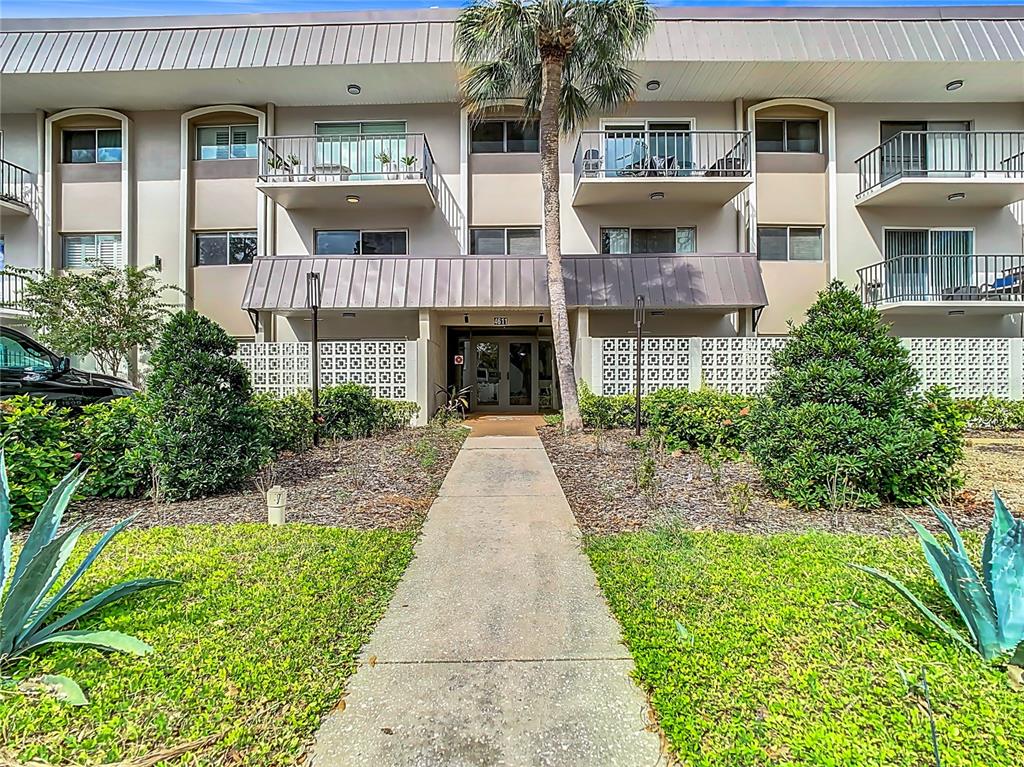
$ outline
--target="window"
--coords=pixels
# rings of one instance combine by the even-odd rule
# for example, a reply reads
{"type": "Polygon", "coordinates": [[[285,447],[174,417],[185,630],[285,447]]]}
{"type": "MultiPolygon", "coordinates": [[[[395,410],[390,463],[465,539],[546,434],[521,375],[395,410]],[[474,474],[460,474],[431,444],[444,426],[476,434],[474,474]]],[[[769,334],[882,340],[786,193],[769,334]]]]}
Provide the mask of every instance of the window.
{"type": "Polygon", "coordinates": [[[635,228],[615,227],[601,229],[601,254],[683,254],[696,252],[696,227],[660,228],[635,228]]]}
{"type": "Polygon", "coordinates": [[[195,262],[197,266],[230,265],[247,264],[252,263],[257,251],[257,236],[255,231],[233,231],[229,232],[209,232],[197,233],[195,240],[195,262]]]}
{"type": "Polygon", "coordinates": [[[121,129],[88,129],[86,130],[66,130],[62,132],[63,143],[62,162],[67,163],[83,164],[94,163],[117,163],[122,161],[121,129]]]}
{"type": "Polygon", "coordinates": [[[407,231],[320,230],[315,232],[315,254],[320,255],[407,255],[408,237],[407,231]]]}
{"type": "Polygon", "coordinates": [[[519,256],[538,255],[542,253],[540,228],[475,228],[470,230],[470,255],[502,255],[519,256]]]}
{"type": "Polygon", "coordinates": [[[63,269],[89,269],[103,266],[119,268],[124,266],[121,238],[121,234],[64,234],[62,238],[63,269]]]}
{"type": "MultiPolygon", "coordinates": [[[[314,127],[316,142],[314,162],[317,167],[338,170],[349,175],[349,180],[380,180],[385,172],[393,172],[400,167],[401,158],[418,152],[415,137],[408,137],[406,121],[376,121],[372,122],[345,122],[317,123],[314,127]],[[385,156],[390,162],[383,161],[385,156]]],[[[300,164],[309,164],[309,158],[300,157],[300,164]]]]}
{"type": "Polygon", "coordinates": [[[197,128],[197,160],[246,159],[253,159],[258,156],[257,145],[257,136],[258,126],[254,124],[246,125],[214,126],[204,126],[197,128]]]}
{"type": "Polygon", "coordinates": [[[820,153],[820,121],[816,119],[759,119],[755,121],[756,152],[820,153]]]}
{"type": "Polygon", "coordinates": [[[471,131],[471,153],[539,153],[539,120],[485,120],[473,124],[471,131]]]}
{"type": "Polygon", "coordinates": [[[819,227],[807,227],[766,226],[758,228],[757,256],[760,261],[821,261],[823,257],[823,230],[819,227]]]}
{"type": "Polygon", "coordinates": [[[57,362],[54,356],[38,345],[28,340],[4,333],[0,337],[0,368],[25,372],[49,372],[53,370],[57,362]]]}

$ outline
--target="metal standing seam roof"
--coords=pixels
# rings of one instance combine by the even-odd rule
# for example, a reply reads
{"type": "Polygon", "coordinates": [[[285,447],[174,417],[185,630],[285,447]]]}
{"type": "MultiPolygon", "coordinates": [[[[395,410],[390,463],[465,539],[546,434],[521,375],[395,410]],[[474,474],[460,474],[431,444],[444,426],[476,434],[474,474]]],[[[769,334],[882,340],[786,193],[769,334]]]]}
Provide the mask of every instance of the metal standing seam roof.
{"type": "MultiPolygon", "coordinates": [[[[312,270],[322,274],[322,309],[502,308],[542,308],[548,305],[545,257],[370,257],[348,256],[322,257],[272,257],[258,257],[251,266],[241,308],[262,311],[290,311],[306,309],[305,275],[312,270]]],[[[562,259],[568,305],[606,308],[632,307],[636,296],[643,294],[649,307],[722,309],[757,308],[768,304],[759,264],[751,253],[631,256],[567,256],[562,259]]]]}
{"type": "MultiPolygon", "coordinates": [[[[326,14],[142,18],[103,20],[5,20],[0,35],[0,70],[3,74],[172,70],[210,70],[240,68],[371,64],[454,63],[454,12],[406,13],[404,19],[393,14],[326,14]]],[[[772,13],[729,14],[719,10],[719,18],[697,13],[690,18],[665,18],[664,12],[640,59],[649,61],[836,62],[1024,62],[1024,15],[1018,7],[981,9],[873,9],[868,13],[856,13],[857,9],[808,9],[811,13],[785,13],[786,9],[771,9],[772,13]]]]}

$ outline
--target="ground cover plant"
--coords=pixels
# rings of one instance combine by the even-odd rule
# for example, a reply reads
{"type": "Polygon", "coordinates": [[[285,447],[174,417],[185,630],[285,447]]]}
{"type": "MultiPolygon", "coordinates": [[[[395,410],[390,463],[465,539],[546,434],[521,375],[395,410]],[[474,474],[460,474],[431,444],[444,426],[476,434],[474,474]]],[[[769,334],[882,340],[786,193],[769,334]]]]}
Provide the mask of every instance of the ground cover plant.
{"type": "MultiPolygon", "coordinates": [[[[945,767],[1017,767],[1024,762],[1020,723],[1024,718],[1024,695],[1010,688],[1007,677],[927,624],[895,592],[846,566],[848,560],[866,563],[896,576],[948,620],[955,620],[921,558],[915,539],[815,533],[764,536],[667,530],[588,537],[585,548],[636,663],[638,682],[646,689],[669,744],[682,763],[696,767],[763,767],[767,765],[869,767],[919,767],[933,764],[925,699],[916,680],[926,671],[942,762],[945,767]]],[[[976,535],[967,540],[974,554],[980,546],[976,535]]]]}
{"type": "Polygon", "coordinates": [[[69,707],[48,696],[21,694],[0,696],[0,762],[37,759],[54,764],[108,764],[184,745],[184,756],[159,760],[160,767],[242,765],[265,767],[295,764],[324,714],[336,704],[355,665],[356,653],[385,609],[393,589],[411,557],[415,533],[290,525],[280,528],[245,524],[127,530],[110,544],[79,584],[87,594],[123,580],[145,577],[155,572],[179,581],[171,601],[154,592],[140,595],[127,604],[109,606],[88,622],[88,628],[128,632],[155,648],[145,657],[102,655],[94,650],[60,650],[24,659],[17,673],[24,676],[71,673],[91,698],[89,706],[69,707]]]}

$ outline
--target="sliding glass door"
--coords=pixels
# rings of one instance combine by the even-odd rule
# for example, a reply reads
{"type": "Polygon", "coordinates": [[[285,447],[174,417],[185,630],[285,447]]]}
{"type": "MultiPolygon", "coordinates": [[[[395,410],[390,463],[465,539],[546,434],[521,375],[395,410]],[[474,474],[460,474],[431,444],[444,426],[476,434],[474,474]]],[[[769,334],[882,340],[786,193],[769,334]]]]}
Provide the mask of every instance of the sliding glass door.
{"type": "Polygon", "coordinates": [[[401,121],[319,123],[314,127],[317,138],[316,160],[319,173],[336,173],[348,180],[381,180],[389,173],[398,173],[401,167],[402,158],[407,154],[406,141],[406,123],[401,121]]]}
{"type": "Polygon", "coordinates": [[[886,292],[889,300],[939,300],[950,299],[966,290],[972,290],[977,283],[973,262],[974,244],[974,231],[961,229],[886,229],[884,236],[886,267],[886,292]]]}

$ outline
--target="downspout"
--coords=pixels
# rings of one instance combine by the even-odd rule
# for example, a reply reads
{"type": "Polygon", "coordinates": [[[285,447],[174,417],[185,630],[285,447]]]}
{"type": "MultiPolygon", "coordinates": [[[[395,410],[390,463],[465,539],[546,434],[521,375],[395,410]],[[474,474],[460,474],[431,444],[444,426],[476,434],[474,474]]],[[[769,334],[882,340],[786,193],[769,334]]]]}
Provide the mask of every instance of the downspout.
{"type": "Polygon", "coordinates": [[[47,229],[44,219],[51,214],[51,206],[43,204],[46,197],[46,114],[45,110],[35,109],[36,124],[37,167],[36,178],[36,193],[33,202],[36,217],[37,239],[37,267],[41,271],[46,269],[46,251],[45,240],[47,229]]]}

